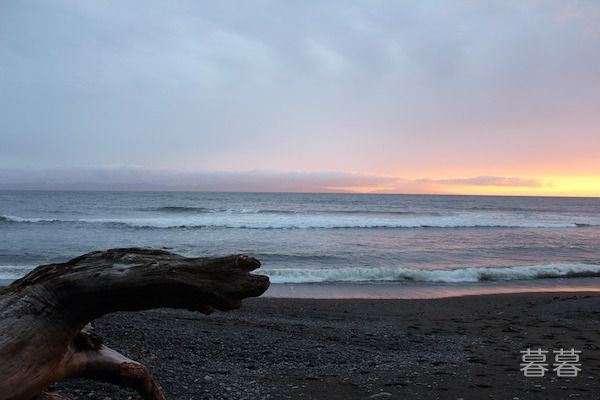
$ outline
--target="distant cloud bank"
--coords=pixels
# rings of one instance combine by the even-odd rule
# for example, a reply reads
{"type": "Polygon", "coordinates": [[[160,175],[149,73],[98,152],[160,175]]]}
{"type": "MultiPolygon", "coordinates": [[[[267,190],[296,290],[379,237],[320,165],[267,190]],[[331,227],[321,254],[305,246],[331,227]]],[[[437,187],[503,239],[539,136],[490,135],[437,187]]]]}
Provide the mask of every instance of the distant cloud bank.
{"type": "Polygon", "coordinates": [[[35,170],[0,169],[0,189],[9,190],[152,190],[161,191],[228,191],[251,192],[371,192],[394,193],[449,193],[448,188],[454,186],[526,187],[531,188],[548,186],[540,180],[516,177],[482,176],[466,178],[440,179],[425,178],[412,180],[395,177],[355,174],[339,172],[288,172],[266,171],[187,171],[165,170],[126,166],[92,168],[35,170]]]}

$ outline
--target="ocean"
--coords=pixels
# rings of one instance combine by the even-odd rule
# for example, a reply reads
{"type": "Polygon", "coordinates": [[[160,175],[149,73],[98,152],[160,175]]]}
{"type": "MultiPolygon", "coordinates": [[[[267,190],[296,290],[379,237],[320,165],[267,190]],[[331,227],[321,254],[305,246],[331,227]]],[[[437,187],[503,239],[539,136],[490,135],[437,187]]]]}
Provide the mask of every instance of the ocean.
{"type": "Polygon", "coordinates": [[[9,281],[21,277],[37,265],[65,261],[83,253],[101,249],[136,246],[161,248],[189,256],[213,256],[242,252],[260,259],[263,264],[260,272],[269,276],[273,284],[267,295],[309,297],[431,297],[460,294],[541,290],[600,290],[600,198],[568,198],[411,195],[244,193],[0,191],[0,280],[9,281]]]}

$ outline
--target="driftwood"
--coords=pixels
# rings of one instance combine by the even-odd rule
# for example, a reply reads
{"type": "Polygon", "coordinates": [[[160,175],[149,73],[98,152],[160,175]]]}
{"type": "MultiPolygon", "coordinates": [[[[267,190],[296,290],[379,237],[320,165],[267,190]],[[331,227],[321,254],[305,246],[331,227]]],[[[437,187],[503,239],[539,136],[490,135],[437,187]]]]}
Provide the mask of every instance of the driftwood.
{"type": "Polygon", "coordinates": [[[44,392],[50,384],[71,377],[81,377],[110,382],[136,389],[146,400],[164,400],[164,396],[146,367],[103,345],[88,323],[101,316],[116,311],[131,311],[164,307],[189,309],[207,314],[215,310],[228,310],[240,307],[242,298],[260,296],[270,285],[267,277],[248,273],[261,265],[255,258],[239,255],[216,258],[189,258],[165,251],[151,249],[127,248],[88,253],[65,263],[40,266],[24,277],[0,291],[0,400],[60,399],[60,395],[44,392]]]}

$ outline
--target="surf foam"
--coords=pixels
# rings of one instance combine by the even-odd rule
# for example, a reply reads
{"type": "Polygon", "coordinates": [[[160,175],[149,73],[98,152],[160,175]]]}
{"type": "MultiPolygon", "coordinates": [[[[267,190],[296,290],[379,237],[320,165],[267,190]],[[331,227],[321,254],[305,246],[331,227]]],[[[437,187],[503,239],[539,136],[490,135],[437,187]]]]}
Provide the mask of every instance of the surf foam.
{"type": "Polygon", "coordinates": [[[286,283],[363,282],[422,282],[457,283],[466,282],[521,280],[581,277],[600,277],[600,265],[594,264],[548,264],[543,265],[500,267],[479,267],[429,270],[400,268],[357,268],[313,269],[287,268],[276,269],[262,268],[257,272],[268,275],[273,283],[286,283]]]}
{"type": "Polygon", "coordinates": [[[39,223],[43,224],[54,223],[60,223],[71,224],[75,223],[102,224],[114,227],[145,229],[186,228],[190,229],[199,228],[265,229],[379,229],[424,228],[576,228],[598,226],[587,222],[556,220],[544,218],[523,218],[474,214],[465,214],[442,216],[381,217],[358,215],[296,215],[240,212],[234,213],[201,214],[181,216],[167,216],[124,218],[75,218],[71,219],[43,218],[28,218],[5,215],[0,216],[0,222],[9,223],[39,223]]]}

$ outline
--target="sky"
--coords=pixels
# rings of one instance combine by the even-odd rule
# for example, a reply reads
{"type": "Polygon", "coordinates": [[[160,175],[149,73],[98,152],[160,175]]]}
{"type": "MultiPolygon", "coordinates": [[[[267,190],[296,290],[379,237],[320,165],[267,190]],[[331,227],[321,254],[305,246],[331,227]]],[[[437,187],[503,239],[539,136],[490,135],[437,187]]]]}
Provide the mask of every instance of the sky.
{"type": "Polygon", "coordinates": [[[600,1],[507,0],[489,1],[265,1],[62,1],[4,0],[0,2],[0,188],[280,191],[339,191],[360,192],[600,196],[600,1]]]}

